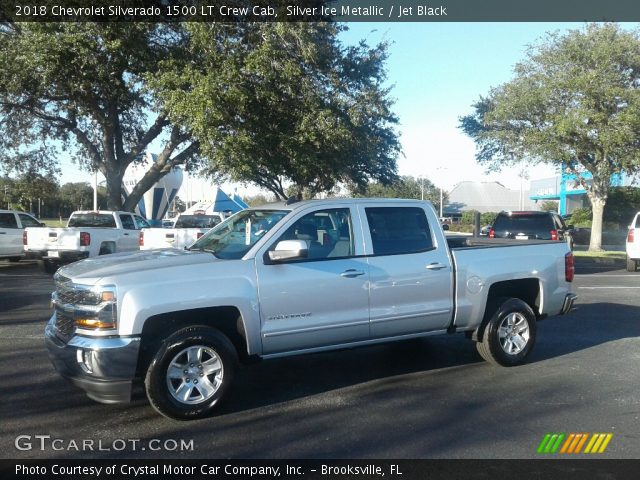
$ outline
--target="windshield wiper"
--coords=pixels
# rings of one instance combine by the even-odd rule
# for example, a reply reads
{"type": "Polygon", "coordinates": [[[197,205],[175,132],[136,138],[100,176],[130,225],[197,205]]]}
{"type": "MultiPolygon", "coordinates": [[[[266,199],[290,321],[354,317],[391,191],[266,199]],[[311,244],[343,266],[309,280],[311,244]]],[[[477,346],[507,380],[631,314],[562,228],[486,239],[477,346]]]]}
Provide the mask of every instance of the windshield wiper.
{"type": "Polygon", "coordinates": [[[215,250],[204,248],[200,248],[186,247],[185,249],[189,251],[198,251],[210,253],[214,255],[215,257],[215,250]]]}

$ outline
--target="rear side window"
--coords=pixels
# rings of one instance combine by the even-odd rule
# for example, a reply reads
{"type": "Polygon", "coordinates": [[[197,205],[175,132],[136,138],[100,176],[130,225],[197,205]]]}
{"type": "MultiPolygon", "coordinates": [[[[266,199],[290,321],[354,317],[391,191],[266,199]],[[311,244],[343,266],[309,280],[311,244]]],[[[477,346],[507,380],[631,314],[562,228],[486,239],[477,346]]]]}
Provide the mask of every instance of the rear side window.
{"type": "Polygon", "coordinates": [[[636,217],[635,228],[640,228],[640,215],[639,213],[636,217]]]}
{"type": "Polygon", "coordinates": [[[365,209],[373,245],[374,255],[387,255],[419,252],[428,250],[433,248],[433,242],[427,219],[423,209],[415,207],[377,207],[365,209]]]}
{"type": "Polygon", "coordinates": [[[116,224],[113,215],[107,214],[90,213],[86,214],[81,214],[73,215],[69,220],[68,227],[93,227],[116,228],[116,224]]]}
{"type": "Polygon", "coordinates": [[[14,214],[12,213],[0,213],[0,228],[17,228],[17,222],[14,214]]]}
{"type": "Polygon", "coordinates": [[[141,217],[137,215],[134,215],[134,217],[136,229],[149,228],[150,228],[150,226],[146,220],[141,217]]]}

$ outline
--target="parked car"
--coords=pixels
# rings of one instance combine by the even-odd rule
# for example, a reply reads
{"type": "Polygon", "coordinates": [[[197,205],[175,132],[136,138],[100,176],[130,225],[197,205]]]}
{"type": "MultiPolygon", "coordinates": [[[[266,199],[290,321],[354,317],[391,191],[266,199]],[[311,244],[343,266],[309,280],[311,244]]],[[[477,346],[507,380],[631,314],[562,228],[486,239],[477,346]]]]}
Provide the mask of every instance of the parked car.
{"type": "Polygon", "coordinates": [[[563,219],[556,212],[532,211],[511,211],[507,212],[503,211],[498,214],[494,223],[488,234],[488,238],[507,238],[521,240],[527,240],[531,239],[565,241],[573,250],[574,242],[571,233],[574,225],[566,225],[563,219]]]}
{"type": "Polygon", "coordinates": [[[10,210],[0,210],[0,259],[7,259],[12,262],[18,262],[25,256],[23,246],[23,232],[26,227],[41,227],[45,225],[30,214],[18,211],[10,210]]]}
{"type": "Polygon", "coordinates": [[[28,258],[42,259],[45,271],[52,273],[61,265],[83,259],[112,253],[139,250],[139,232],[141,228],[150,227],[144,218],[129,212],[119,211],[77,211],[72,213],[65,228],[42,228],[36,229],[28,228],[24,231],[23,238],[24,251],[28,258]]]}
{"type": "Polygon", "coordinates": [[[481,228],[480,233],[481,236],[488,236],[490,231],[492,227],[492,225],[486,225],[481,228]]]}
{"type": "Polygon", "coordinates": [[[629,228],[626,240],[626,269],[630,272],[636,272],[640,263],[640,212],[638,212],[629,226],[629,228]]]}
{"type": "Polygon", "coordinates": [[[205,233],[210,229],[221,222],[223,218],[221,214],[181,214],[177,218],[172,228],[146,228],[141,231],[140,238],[140,250],[148,250],[160,248],[183,248],[192,244],[205,233]]]}
{"type": "Polygon", "coordinates": [[[55,275],[54,309],[44,336],[54,367],[95,400],[105,403],[129,402],[134,378],[144,378],[147,397],[158,412],[171,418],[192,419],[210,415],[230,388],[237,360],[264,359],[440,334],[465,333],[486,361],[507,367],[524,363],[536,341],[536,322],[550,316],[569,313],[576,298],[571,287],[574,274],[574,256],[565,243],[482,240],[470,237],[445,237],[432,204],[424,201],[385,199],[330,199],[265,205],[241,211],[210,230],[188,249],[168,249],[111,255],[79,262],[61,268],[55,275]]]}

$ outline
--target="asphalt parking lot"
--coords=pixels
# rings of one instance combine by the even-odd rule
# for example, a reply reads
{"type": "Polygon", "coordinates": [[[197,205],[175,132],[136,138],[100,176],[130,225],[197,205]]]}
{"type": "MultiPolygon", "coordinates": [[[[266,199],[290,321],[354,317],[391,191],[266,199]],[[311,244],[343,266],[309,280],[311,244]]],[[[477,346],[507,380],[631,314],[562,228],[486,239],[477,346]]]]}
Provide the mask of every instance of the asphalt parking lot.
{"type": "Polygon", "coordinates": [[[640,273],[630,274],[613,264],[579,265],[575,285],[579,310],[570,316],[552,318],[539,324],[537,344],[528,364],[513,368],[497,368],[482,362],[472,343],[458,335],[268,361],[241,369],[229,398],[217,417],[194,422],[174,422],[158,416],[140,393],[130,406],[109,406],[96,403],[58,377],[49,362],[43,344],[43,329],[49,315],[49,296],[53,283],[51,277],[41,272],[35,263],[10,264],[0,260],[0,455],[4,458],[237,458],[296,459],[375,458],[537,458],[536,448],[547,432],[610,432],[614,435],[605,453],[597,458],[640,458],[640,273]],[[16,436],[27,435],[33,440],[31,448],[16,449],[16,436]],[[94,441],[93,450],[68,449],[70,442],[94,441]],[[62,440],[53,449],[50,440],[35,441],[36,434],[62,440]],[[163,450],[147,448],[151,439],[160,440],[163,450]],[[127,448],[120,450],[118,440],[127,440],[127,448]],[[188,448],[180,449],[181,440],[188,448]]]}

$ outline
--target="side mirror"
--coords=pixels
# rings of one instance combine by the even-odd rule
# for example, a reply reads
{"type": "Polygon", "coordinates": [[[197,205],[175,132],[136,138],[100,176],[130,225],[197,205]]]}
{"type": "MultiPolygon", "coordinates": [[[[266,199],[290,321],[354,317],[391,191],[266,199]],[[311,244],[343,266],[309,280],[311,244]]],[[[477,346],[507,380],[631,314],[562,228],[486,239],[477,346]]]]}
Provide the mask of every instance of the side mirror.
{"type": "Polygon", "coordinates": [[[568,230],[572,230],[574,229],[574,225],[570,224],[568,226],[567,224],[567,228],[568,230]]]}
{"type": "Polygon", "coordinates": [[[39,223],[40,227],[45,227],[47,226],[46,223],[42,222],[39,223]]]}
{"type": "Polygon", "coordinates": [[[442,224],[442,227],[443,231],[448,231],[450,229],[448,224],[442,224]]]}
{"type": "Polygon", "coordinates": [[[274,250],[268,252],[269,259],[273,262],[281,262],[293,260],[303,259],[308,257],[308,248],[307,243],[303,240],[284,240],[279,242],[278,242],[274,250]]]}

